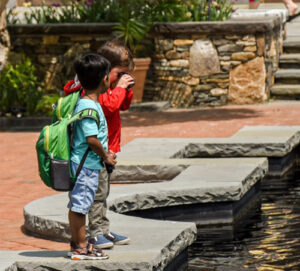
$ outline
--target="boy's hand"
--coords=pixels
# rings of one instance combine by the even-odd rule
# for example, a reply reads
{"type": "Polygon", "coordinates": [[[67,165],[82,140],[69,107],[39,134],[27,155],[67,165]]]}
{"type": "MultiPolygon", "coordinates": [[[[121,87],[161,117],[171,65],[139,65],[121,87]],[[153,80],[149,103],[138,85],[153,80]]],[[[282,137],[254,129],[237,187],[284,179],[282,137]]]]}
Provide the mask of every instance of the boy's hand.
{"type": "Polygon", "coordinates": [[[115,153],[111,150],[107,151],[112,154],[114,159],[118,158],[117,157],[116,153],[115,153]]]}
{"type": "Polygon", "coordinates": [[[113,166],[118,162],[114,159],[116,158],[116,154],[110,151],[105,154],[107,154],[105,158],[103,159],[105,163],[113,166]]]}
{"type": "Polygon", "coordinates": [[[120,78],[116,86],[123,87],[121,88],[127,89],[128,87],[129,86],[135,83],[135,81],[133,76],[128,74],[123,74],[120,78]]]}

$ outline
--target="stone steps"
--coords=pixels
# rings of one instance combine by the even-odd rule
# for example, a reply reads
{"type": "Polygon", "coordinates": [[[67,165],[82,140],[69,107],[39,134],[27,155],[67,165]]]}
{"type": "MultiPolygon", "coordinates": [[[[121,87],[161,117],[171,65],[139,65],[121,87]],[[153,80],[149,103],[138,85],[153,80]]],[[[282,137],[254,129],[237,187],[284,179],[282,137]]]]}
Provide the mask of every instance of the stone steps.
{"type": "Polygon", "coordinates": [[[276,73],[275,78],[275,85],[272,86],[270,90],[272,98],[286,100],[298,100],[300,97],[300,41],[300,35],[298,35],[298,29],[300,25],[299,23],[287,23],[287,33],[288,37],[284,42],[284,54],[281,55],[279,61],[279,69],[276,73]]]}

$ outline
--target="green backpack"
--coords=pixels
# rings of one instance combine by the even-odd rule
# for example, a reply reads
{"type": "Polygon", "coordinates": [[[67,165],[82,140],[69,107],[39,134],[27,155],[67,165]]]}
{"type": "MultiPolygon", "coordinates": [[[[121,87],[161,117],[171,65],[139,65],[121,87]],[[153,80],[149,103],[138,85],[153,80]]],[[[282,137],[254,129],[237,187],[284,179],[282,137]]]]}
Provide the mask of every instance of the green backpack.
{"type": "Polygon", "coordinates": [[[59,99],[53,113],[52,124],[45,126],[42,130],[36,144],[37,158],[38,158],[39,174],[43,182],[48,186],[58,191],[71,191],[79,174],[90,149],[88,147],[82,159],[75,175],[73,175],[70,165],[70,147],[72,143],[72,135],[73,125],[75,121],[81,120],[84,118],[90,118],[95,119],[99,128],[100,120],[98,112],[94,109],[85,109],[73,115],[74,109],[80,94],[79,91],[68,95],[68,96],[59,99]]]}

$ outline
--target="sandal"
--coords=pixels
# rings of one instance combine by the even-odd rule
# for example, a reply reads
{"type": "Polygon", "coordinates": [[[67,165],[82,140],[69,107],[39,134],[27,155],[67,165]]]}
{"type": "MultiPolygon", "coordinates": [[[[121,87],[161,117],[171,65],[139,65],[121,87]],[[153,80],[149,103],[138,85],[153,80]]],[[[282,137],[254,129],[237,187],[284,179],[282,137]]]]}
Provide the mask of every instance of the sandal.
{"type": "Polygon", "coordinates": [[[71,257],[72,260],[100,260],[107,259],[110,257],[104,253],[101,249],[94,248],[92,244],[88,243],[87,247],[82,247],[76,246],[78,245],[71,241],[70,243],[71,249],[71,250],[72,251],[68,252],[68,256],[71,257]]]}

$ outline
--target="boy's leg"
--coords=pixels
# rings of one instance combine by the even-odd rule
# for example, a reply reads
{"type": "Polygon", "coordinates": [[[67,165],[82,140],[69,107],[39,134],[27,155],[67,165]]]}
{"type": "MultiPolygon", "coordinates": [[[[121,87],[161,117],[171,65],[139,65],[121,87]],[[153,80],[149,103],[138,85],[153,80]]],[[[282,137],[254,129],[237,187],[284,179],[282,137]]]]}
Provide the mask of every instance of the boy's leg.
{"type": "Polygon", "coordinates": [[[295,15],[296,12],[298,8],[298,5],[296,4],[291,0],[283,0],[284,3],[286,7],[289,11],[289,15],[291,16],[295,15]]]}
{"type": "Polygon", "coordinates": [[[88,215],[89,223],[89,232],[91,237],[95,237],[98,235],[105,235],[109,233],[109,224],[110,226],[109,220],[106,215],[107,211],[107,204],[106,200],[108,192],[108,176],[107,171],[104,169],[100,171],[99,178],[99,182],[95,197],[94,202],[90,210],[88,215]]]}
{"type": "Polygon", "coordinates": [[[128,237],[120,235],[110,232],[109,228],[110,224],[109,220],[106,215],[107,211],[107,202],[106,200],[108,195],[109,187],[109,177],[107,172],[104,168],[100,173],[99,178],[99,185],[96,194],[94,202],[89,212],[88,219],[89,217],[89,231],[92,238],[95,246],[99,248],[111,248],[115,244],[119,245],[123,245],[128,244],[130,240],[128,237]]]}
{"type": "MultiPolygon", "coordinates": [[[[85,219],[91,207],[94,200],[96,191],[98,186],[99,170],[95,170],[89,169],[83,167],[80,172],[73,189],[69,194],[70,200],[68,204],[69,212],[69,222],[71,234],[71,243],[70,241],[71,250],[68,254],[71,258],[76,260],[87,259],[94,259],[98,260],[102,259],[106,259],[109,257],[100,250],[94,247],[94,245],[90,242],[86,242],[85,219]]],[[[78,164],[71,162],[72,170],[74,175],[77,170],[78,164]]]]}
{"type": "Polygon", "coordinates": [[[71,234],[71,240],[75,243],[80,247],[86,247],[87,243],[86,242],[85,220],[86,219],[85,215],[71,211],[70,209],[69,211],[69,222],[71,234]]]}

